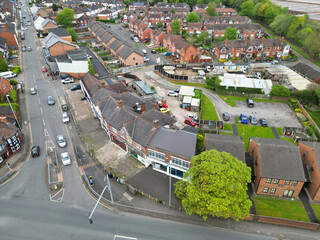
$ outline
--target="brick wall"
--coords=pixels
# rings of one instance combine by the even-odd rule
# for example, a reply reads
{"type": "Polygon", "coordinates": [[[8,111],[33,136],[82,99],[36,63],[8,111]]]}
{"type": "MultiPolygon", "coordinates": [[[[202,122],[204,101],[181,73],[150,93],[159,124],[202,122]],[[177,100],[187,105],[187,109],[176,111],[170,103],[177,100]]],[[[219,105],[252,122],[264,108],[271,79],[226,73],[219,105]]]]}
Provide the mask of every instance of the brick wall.
{"type": "Polygon", "coordinates": [[[291,220],[287,219],[278,218],[263,216],[258,216],[257,222],[268,223],[278,225],[280,225],[292,227],[307,229],[316,230],[320,229],[320,224],[306,222],[296,221],[291,220]]]}
{"type": "Polygon", "coordinates": [[[53,56],[61,55],[66,54],[66,51],[69,50],[75,50],[76,48],[76,47],[61,43],[62,42],[59,42],[57,43],[51,47],[49,49],[50,55],[53,56]]]}
{"type": "Polygon", "coordinates": [[[128,58],[124,60],[124,63],[127,67],[128,66],[140,65],[144,63],[144,59],[143,56],[140,55],[134,52],[132,52],[128,58]]]}

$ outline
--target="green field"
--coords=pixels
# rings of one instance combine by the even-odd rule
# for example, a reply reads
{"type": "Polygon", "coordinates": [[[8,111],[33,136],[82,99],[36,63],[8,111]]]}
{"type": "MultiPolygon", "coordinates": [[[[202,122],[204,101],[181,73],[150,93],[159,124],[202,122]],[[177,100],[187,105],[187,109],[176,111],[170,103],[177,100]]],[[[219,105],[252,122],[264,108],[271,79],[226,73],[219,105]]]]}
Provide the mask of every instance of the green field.
{"type": "Polygon", "coordinates": [[[201,119],[208,120],[219,120],[218,116],[214,107],[211,101],[203,94],[202,93],[201,105],[202,103],[202,108],[201,119]]]}
{"type": "Polygon", "coordinates": [[[225,124],[224,125],[224,129],[222,130],[230,131],[234,130],[232,128],[232,124],[227,123],[225,124]]]}
{"type": "Polygon", "coordinates": [[[279,136],[280,136],[284,135],[282,133],[282,129],[283,128],[279,127],[277,128],[276,129],[276,130],[279,136]]]}
{"type": "Polygon", "coordinates": [[[272,138],[274,138],[274,136],[270,127],[265,127],[250,125],[237,124],[237,126],[239,137],[242,137],[244,142],[246,152],[248,147],[248,146],[250,139],[250,137],[272,138]]]}
{"type": "MultiPolygon", "coordinates": [[[[244,101],[248,98],[244,97],[231,96],[219,95],[223,101],[224,100],[228,105],[232,106],[236,106],[236,102],[234,101],[244,101]]],[[[254,101],[259,102],[272,102],[283,103],[287,103],[287,101],[275,100],[267,99],[263,99],[257,98],[259,99],[253,98],[254,101]]]]}
{"type": "Polygon", "coordinates": [[[299,221],[310,222],[310,221],[307,215],[303,206],[300,202],[275,199],[259,197],[254,197],[254,200],[257,212],[258,215],[269,216],[273,217],[284,218],[299,221]]]}

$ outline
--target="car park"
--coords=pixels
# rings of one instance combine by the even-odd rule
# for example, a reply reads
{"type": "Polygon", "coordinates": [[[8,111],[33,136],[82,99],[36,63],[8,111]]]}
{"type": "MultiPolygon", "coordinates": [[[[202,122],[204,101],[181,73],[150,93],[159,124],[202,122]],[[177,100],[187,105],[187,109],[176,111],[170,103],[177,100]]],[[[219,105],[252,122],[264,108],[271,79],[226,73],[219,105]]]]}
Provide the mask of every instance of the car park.
{"type": "Polygon", "coordinates": [[[64,112],[62,115],[62,122],[65,123],[69,123],[70,121],[70,120],[69,116],[67,112],[64,112]]]}
{"type": "Polygon", "coordinates": [[[199,119],[197,115],[193,114],[188,114],[187,118],[193,119],[195,121],[199,121],[199,119]]]}
{"type": "Polygon", "coordinates": [[[248,119],[246,115],[246,114],[240,114],[240,120],[242,124],[248,124],[248,119]]]}
{"type": "Polygon", "coordinates": [[[253,99],[249,99],[249,98],[245,101],[247,102],[247,105],[249,108],[253,108],[254,107],[254,103],[253,99]]]}
{"type": "Polygon", "coordinates": [[[68,152],[63,152],[65,153],[61,153],[61,159],[62,163],[64,166],[72,164],[71,163],[71,159],[68,152]]]}
{"type": "Polygon", "coordinates": [[[178,95],[178,93],[174,91],[168,91],[167,95],[170,96],[177,97],[178,95]]]}
{"type": "Polygon", "coordinates": [[[66,147],[67,144],[65,139],[63,135],[61,134],[59,135],[57,135],[57,140],[58,146],[62,148],[66,147]]]}
{"type": "Polygon", "coordinates": [[[60,83],[64,84],[73,83],[74,81],[74,79],[72,78],[66,78],[60,81],[62,82],[60,83]]]}
{"type": "Polygon", "coordinates": [[[152,54],[156,54],[157,52],[157,51],[152,49],[151,52],[152,54]]]}
{"type": "Polygon", "coordinates": [[[27,49],[29,52],[32,51],[31,47],[28,47],[27,49]]]}
{"type": "Polygon", "coordinates": [[[256,117],[252,115],[250,115],[249,118],[250,123],[253,125],[257,125],[258,122],[257,121],[256,117]]]}
{"type": "Polygon", "coordinates": [[[54,105],[55,103],[55,102],[52,96],[48,96],[48,105],[54,105]]]}
{"type": "Polygon", "coordinates": [[[40,155],[40,147],[38,146],[33,146],[31,150],[31,155],[32,157],[36,157],[40,155]]]}
{"type": "Polygon", "coordinates": [[[222,112],[222,117],[224,121],[229,121],[230,120],[230,116],[229,113],[225,112],[223,114],[222,112]]]}
{"type": "Polygon", "coordinates": [[[70,89],[71,91],[75,91],[81,89],[81,85],[80,84],[77,84],[73,85],[70,89]]]}
{"type": "Polygon", "coordinates": [[[35,95],[37,92],[36,88],[34,87],[32,88],[30,88],[30,93],[31,95],[35,95]]]}
{"type": "Polygon", "coordinates": [[[198,127],[198,125],[194,120],[190,118],[186,118],[184,122],[184,123],[194,127],[198,127]]]}
{"type": "Polygon", "coordinates": [[[41,69],[42,71],[43,72],[47,72],[47,68],[44,66],[43,65],[41,69]]]}
{"type": "Polygon", "coordinates": [[[266,127],[268,126],[268,122],[267,121],[265,118],[260,118],[259,123],[260,121],[261,126],[266,127]]]}

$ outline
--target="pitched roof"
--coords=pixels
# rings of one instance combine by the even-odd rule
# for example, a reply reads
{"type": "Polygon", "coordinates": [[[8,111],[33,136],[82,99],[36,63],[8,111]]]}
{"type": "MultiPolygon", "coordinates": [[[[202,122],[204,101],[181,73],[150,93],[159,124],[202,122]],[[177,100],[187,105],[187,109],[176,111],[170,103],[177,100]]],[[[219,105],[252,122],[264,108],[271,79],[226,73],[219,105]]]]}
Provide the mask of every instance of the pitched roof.
{"type": "Polygon", "coordinates": [[[57,26],[59,25],[55,22],[56,21],[49,19],[51,18],[47,18],[41,23],[42,27],[44,27],[49,23],[51,23],[57,26]]]}
{"type": "Polygon", "coordinates": [[[47,49],[51,47],[57,43],[60,42],[64,44],[65,44],[76,47],[77,46],[67,41],[62,39],[53,33],[51,33],[53,32],[49,33],[45,39],[44,38],[45,45],[47,49]]]}
{"type": "Polygon", "coordinates": [[[101,41],[105,43],[108,43],[113,37],[114,36],[107,32],[101,37],[101,41]]]}
{"type": "Polygon", "coordinates": [[[6,39],[5,39],[1,37],[0,38],[0,47],[6,48],[4,47],[7,46],[7,42],[6,39]]]}
{"type": "Polygon", "coordinates": [[[117,39],[116,39],[109,45],[110,49],[111,49],[115,51],[122,45],[123,45],[123,43],[117,39]]]}
{"type": "Polygon", "coordinates": [[[89,22],[88,25],[89,28],[93,28],[91,27],[97,22],[93,20],[89,22]]]}
{"type": "Polygon", "coordinates": [[[101,82],[94,76],[89,73],[88,72],[82,80],[81,80],[89,94],[92,97],[99,89],[103,88],[103,86],[101,82]]]}
{"type": "Polygon", "coordinates": [[[70,50],[66,51],[67,56],[68,54],[69,59],[71,59],[73,61],[87,61],[88,57],[87,59],[86,51],[82,49],[78,49],[80,50],[70,50]]]}
{"type": "Polygon", "coordinates": [[[148,146],[174,154],[190,159],[195,156],[196,150],[197,134],[196,134],[181,130],[177,130],[162,128],[158,128],[154,135],[152,137],[148,144],[148,146]]]}
{"type": "Polygon", "coordinates": [[[107,31],[106,29],[102,28],[100,28],[96,33],[97,36],[100,37],[104,35],[107,31]]]}
{"type": "MultiPolygon", "coordinates": [[[[171,120],[173,120],[170,116],[161,112],[157,110],[152,109],[148,111],[147,111],[140,116],[143,119],[149,122],[149,123],[153,123],[154,120],[158,120],[158,126],[161,127],[165,125],[169,125],[171,120]]],[[[172,122],[176,122],[176,119],[175,121],[172,122]]]]}
{"type": "Polygon", "coordinates": [[[112,97],[116,100],[122,100],[122,103],[123,107],[124,107],[132,111],[133,111],[133,107],[137,104],[135,103],[141,104],[145,104],[145,101],[143,99],[136,95],[130,92],[123,92],[123,93],[115,95],[112,97]]]}
{"type": "MultiPolygon", "coordinates": [[[[320,143],[318,142],[314,142],[300,141],[298,145],[303,144],[313,149],[313,153],[314,152],[317,163],[317,165],[319,170],[320,172],[320,143]]],[[[316,165],[313,165],[314,168],[316,165]]],[[[305,156],[308,157],[308,156],[309,155],[305,156]]]]}
{"type": "Polygon", "coordinates": [[[106,99],[111,96],[110,91],[105,88],[101,88],[99,89],[98,89],[92,97],[91,100],[94,105],[96,105],[98,101],[103,100],[101,99],[106,99]]]}
{"type": "Polygon", "coordinates": [[[304,171],[300,153],[299,148],[293,144],[285,140],[281,139],[255,138],[250,138],[250,142],[252,140],[258,144],[258,148],[260,163],[261,177],[267,178],[271,178],[289,180],[302,181],[306,181],[306,179],[304,171]]]}
{"type": "Polygon", "coordinates": [[[118,55],[124,59],[127,59],[134,51],[127,46],[126,45],[122,47],[117,53],[118,55]]]}
{"type": "Polygon", "coordinates": [[[71,36],[67,31],[65,28],[52,28],[47,30],[49,31],[47,32],[51,33],[51,32],[57,36],[60,37],[71,36]]]}
{"type": "Polygon", "coordinates": [[[9,105],[3,105],[1,106],[0,107],[0,115],[11,115],[13,114],[11,109],[9,105]]]}
{"type": "Polygon", "coordinates": [[[12,137],[18,130],[18,128],[11,123],[9,121],[8,123],[0,122],[0,139],[7,139],[12,137]]]}
{"type": "Polygon", "coordinates": [[[247,39],[247,44],[245,44],[246,39],[236,40],[228,40],[226,45],[226,41],[223,41],[216,44],[217,49],[221,49],[222,47],[231,48],[247,48],[251,46],[258,46],[263,45],[264,47],[268,47],[281,46],[288,45],[285,42],[281,43],[281,39],[265,39],[261,38],[263,39],[247,39]],[[262,41],[264,41],[264,42],[262,45],[262,41]]]}
{"type": "Polygon", "coordinates": [[[153,134],[156,129],[154,127],[153,122],[152,124],[136,116],[135,118],[128,122],[124,124],[124,126],[132,139],[133,140],[141,145],[141,146],[146,147],[149,140],[153,134]]]}
{"type": "Polygon", "coordinates": [[[210,134],[206,133],[205,137],[206,139],[206,150],[216,149],[220,152],[226,152],[231,154],[231,155],[244,163],[245,163],[245,155],[244,142],[237,136],[228,135],[210,134]]]}

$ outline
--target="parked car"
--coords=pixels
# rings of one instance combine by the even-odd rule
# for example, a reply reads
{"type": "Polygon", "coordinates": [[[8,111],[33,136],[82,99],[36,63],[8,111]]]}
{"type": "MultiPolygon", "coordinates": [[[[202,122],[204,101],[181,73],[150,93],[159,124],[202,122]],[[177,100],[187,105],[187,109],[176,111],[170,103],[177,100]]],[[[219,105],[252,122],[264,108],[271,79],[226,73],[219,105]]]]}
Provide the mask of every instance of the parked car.
{"type": "Polygon", "coordinates": [[[150,60],[150,58],[146,56],[144,58],[144,62],[149,62],[150,60]]]}
{"type": "Polygon", "coordinates": [[[143,39],[143,43],[149,43],[151,41],[149,39],[145,39],[144,41],[143,39]]]}
{"type": "Polygon", "coordinates": [[[36,157],[40,155],[40,147],[38,146],[33,146],[31,150],[31,155],[32,157],[36,157]]]}
{"type": "Polygon", "coordinates": [[[74,79],[72,78],[66,78],[60,81],[62,82],[60,83],[64,84],[73,83],[74,81],[74,79]]]}
{"type": "Polygon", "coordinates": [[[10,59],[18,58],[18,55],[13,55],[11,56],[7,57],[10,59]]]}
{"type": "Polygon", "coordinates": [[[230,116],[229,113],[225,112],[223,114],[222,112],[222,117],[224,121],[229,121],[230,120],[230,116]]]}
{"type": "Polygon", "coordinates": [[[61,73],[60,76],[61,79],[70,78],[71,78],[71,76],[67,74],[61,73]]]}
{"type": "Polygon", "coordinates": [[[55,103],[55,102],[52,96],[48,96],[48,105],[54,105],[55,103]]]}
{"type": "Polygon", "coordinates": [[[166,56],[170,56],[172,54],[170,52],[166,52],[162,55],[166,56]]]}
{"type": "Polygon", "coordinates": [[[265,118],[261,118],[259,121],[261,125],[261,126],[266,127],[268,126],[267,120],[265,118]]]}
{"type": "Polygon", "coordinates": [[[250,123],[254,125],[258,125],[256,124],[258,123],[256,117],[252,115],[250,115],[249,118],[250,123]]]}
{"type": "Polygon", "coordinates": [[[8,68],[12,68],[15,67],[13,64],[8,64],[8,68]]]}
{"type": "Polygon", "coordinates": [[[81,85],[80,84],[77,84],[73,85],[70,89],[71,91],[75,91],[81,89],[81,85]]]}
{"type": "Polygon", "coordinates": [[[177,97],[178,95],[178,93],[174,91],[168,91],[167,95],[170,96],[177,97]]]}
{"type": "Polygon", "coordinates": [[[133,41],[134,39],[134,42],[138,43],[139,41],[140,40],[136,37],[134,37],[133,41]]]}
{"type": "Polygon", "coordinates": [[[133,34],[130,38],[133,40],[134,40],[135,36],[133,34]]]}
{"type": "Polygon", "coordinates": [[[31,22],[28,22],[28,26],[31,26],[31,22]]]}
{"type": "Polygon", "coordinates": [[[184,123],[194,127],[198,127],[198,125],[193,119],[189,118],[185,119],[184,123]]]}
{"type": "Polygon", "coordinates": [[[47,72],[47,68],[44,66],[43,65],[41,69],[42,71],[43,72],[47,72]]]}
{"type": "Polygon", "coordinates": [[[36,88],[34,87],[29,89],[31,90],[30,91],[31,95],[35,95],[37,92],[36,88]]]}
{"type": "MultiPolygon", "coordinates": [[[[156,54],[157,52],[157,51],[152,49],[151,52],[152,54],[156,54]]],[[[151,44],[150,43],[150,45],[151,45],[151,44]]]]}
{"type": "Polygon", "coordinates": [[[179,90],[181,89],[177,88],[173,90],[174,92],[179,93],[181,91],[179,90]]]}
{"type": "Polygon", "coordinates": [[[242,124],[248,124],[248,119],[246,115],[246,114],[240,114],[240,120],[242,124]]]}
{"type": "Polygon", "coordinates": [[[65,123],[69,123],[70,121],[70,120],[69,116],[67,112],[64,112],[62,115],[62,122],[65,123]]]}
{"type": "Polygon", "coordinates": [[[92,59],[92,56],[88,54],[87,53],[87,58],[92,59]]]}
{"type": "Polygon", "coordinates": [[[32,51],[31,47],[28,47],[27,49],[29,52],[32,51]]]}
{"type": "Polygon", "coordinates": [[[187,118],[193,119],[193,120],[197,122],[198,120],[199,122],[199,119],[197,115],[193,114],[188,114],[187,118]]]}
{"type": "Polygon", "coordinates": [[[254,101],[253,100],[248,98],[246,101],[247,102],[247,106],[250,108],[253,108],[254,106],[254,101]]]}
{"type": "Polygon", "coordinates": [[[24,46],[23,44],[21,49],[23,52],[27,51],[27,49],[25,45],[24,46]]]}
{"type": "Polygon", "coordinates": [[[63,135],[61,134],[59,135],[57,135],[57,140],[58,146],[62,148],[66,147],[67,144],[65,139],[63,135]]]}
{"type": "Polygon", "coordinates": [[[71,164],[71,160],[68,152],[63,152],[65,153],[61,153],[61,159],[62,163],[64,166],[69,165],[71,164]]]}
{"type": "Polygon", "coordinates": [[[166,108],[163,107],[159,109],[162,113],[166,113],[170,110],[167,108],[166,108]]]}

